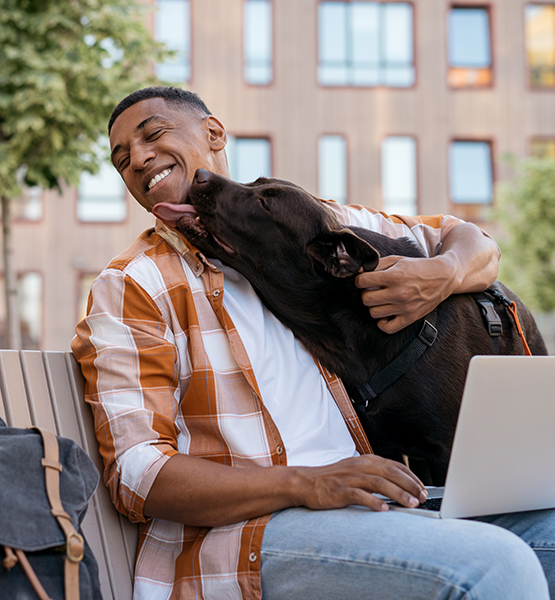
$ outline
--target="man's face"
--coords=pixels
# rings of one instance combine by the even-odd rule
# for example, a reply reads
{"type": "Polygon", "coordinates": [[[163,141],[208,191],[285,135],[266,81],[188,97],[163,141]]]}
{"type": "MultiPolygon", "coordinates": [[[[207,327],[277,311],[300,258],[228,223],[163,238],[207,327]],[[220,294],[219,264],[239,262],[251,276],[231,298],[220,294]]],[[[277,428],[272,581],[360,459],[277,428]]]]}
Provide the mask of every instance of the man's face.
{"type": "Polygon", "coordinates": [[[208,117],[193,109],[180,110],[169,105],[161,98],[153,98],[136,103],[121,113],[114,122],[110,135],[112,162],[122,177],[129,191],[140,204],[149,211],[159,202],[181,203],[185,201],[190,184],[197,169],[201,167],[228,176],[222,157],[225,144],[225,130],[214,117],[208,117]]]}

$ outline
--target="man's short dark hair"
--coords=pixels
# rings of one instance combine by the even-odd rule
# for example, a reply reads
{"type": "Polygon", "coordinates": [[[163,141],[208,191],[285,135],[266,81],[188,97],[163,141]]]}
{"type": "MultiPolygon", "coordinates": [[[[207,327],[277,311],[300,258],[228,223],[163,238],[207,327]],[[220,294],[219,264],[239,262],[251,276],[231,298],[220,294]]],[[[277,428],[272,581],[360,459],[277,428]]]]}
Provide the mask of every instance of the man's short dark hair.
{"type": "Polygon", "coordinates": [[[110,133],[114,122],[121,113],[131,106],[140,101],[153,98],[162,98],[167,103],[179,107],[198,110],[206,115],[212,114],[199,96],[193,92],[179,88],[166,86],[155,86],[141,89],[130,94],[121,101],[118,104],[113,111],[108,124],[108,132],[110,133]]]}

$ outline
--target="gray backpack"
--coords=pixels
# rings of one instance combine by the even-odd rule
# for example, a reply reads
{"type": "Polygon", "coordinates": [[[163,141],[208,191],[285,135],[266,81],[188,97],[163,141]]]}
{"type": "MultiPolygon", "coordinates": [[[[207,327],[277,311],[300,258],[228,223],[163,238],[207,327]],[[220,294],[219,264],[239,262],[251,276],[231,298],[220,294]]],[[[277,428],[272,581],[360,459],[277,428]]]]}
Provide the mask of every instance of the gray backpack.
{"type": "Polygon", "coordinates": [[[38,598],[42,600],[97,600],[101,597],[97,562],[81,532],[80,528],[88,503],[98,484],[99,474],[89,457],[75,442],[38,428],[24,429],[9,427],[0,418],[0,541],[0,590],[2,599],[11,600],[38,598]]]}

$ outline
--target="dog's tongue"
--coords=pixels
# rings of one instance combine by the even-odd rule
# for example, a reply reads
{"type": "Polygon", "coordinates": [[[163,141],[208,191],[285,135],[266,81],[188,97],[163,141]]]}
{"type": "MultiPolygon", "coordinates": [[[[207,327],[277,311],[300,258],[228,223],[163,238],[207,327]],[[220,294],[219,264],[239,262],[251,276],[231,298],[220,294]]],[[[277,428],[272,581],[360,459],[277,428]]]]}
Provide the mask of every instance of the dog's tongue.
{"type": "Polygon", "coordinates": [[[194,207],[190,204],[176,204],[163,202],[154,205],[152,211],[155,216],[166,224],[172,227],[176,226],[178,220],[182,217],[187,214],[195,217],[197,213],[194,207]]]}

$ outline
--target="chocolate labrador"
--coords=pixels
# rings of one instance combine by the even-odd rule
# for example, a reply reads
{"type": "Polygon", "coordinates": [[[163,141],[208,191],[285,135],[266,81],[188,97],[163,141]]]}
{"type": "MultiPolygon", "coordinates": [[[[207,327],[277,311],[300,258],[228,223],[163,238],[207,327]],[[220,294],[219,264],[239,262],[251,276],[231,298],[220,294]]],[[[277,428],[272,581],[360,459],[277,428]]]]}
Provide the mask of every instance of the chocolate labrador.
{"type": "Polygon", "coordinates": [[[392,239],[361,228],[343,226],[327,206],[298,186],[283,180],[261,178],[250,184],[240,184],[202,169],[197,171],[185,205],[159,204],[154,207],[155,215],[178,230],[208,257],[215,257],[242,273],[251,283],[263,302],[324,366],[342,379],[354,403],[371,445],[376,453],[400,461],[404,455],[427,463],[434,486],[444,482],[469,360],[474,354],[493,354],[496,345],[499,354],[524,354],[523,345],[505,305],[510,301],[516,302],[521,324],[533,354],[547,354],[546,347],[530,312],[512,292],[500,283],[482,297],[481,305],[472,294],[453,295],[439,305],[432,315],[392,335],[382,332],[361,301],[361,290],[355,287],[354,280],[358,272],[375,270],[380,256],[395,255],[422,257],[420,249],[407,238],[392,239]]]}

